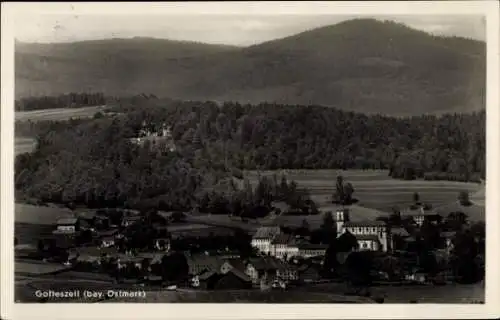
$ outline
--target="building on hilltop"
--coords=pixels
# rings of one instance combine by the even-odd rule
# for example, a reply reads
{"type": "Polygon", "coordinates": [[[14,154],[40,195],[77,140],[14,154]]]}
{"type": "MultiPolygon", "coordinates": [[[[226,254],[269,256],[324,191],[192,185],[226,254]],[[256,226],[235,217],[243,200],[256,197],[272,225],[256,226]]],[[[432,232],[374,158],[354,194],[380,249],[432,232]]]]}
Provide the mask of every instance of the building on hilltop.
{"type": "Polygon", "coordinates": [[[142,146],[149,145],[150,148],[155,149],[159,149],[163,151],[168,151],[172,152],[176,150],[175,143],[171,131],[171,127],[163,123],[160,128],[155,130],[151,130],[149,126],[144,121],[137,137],[130,139],[131,143],[142,146]]]}

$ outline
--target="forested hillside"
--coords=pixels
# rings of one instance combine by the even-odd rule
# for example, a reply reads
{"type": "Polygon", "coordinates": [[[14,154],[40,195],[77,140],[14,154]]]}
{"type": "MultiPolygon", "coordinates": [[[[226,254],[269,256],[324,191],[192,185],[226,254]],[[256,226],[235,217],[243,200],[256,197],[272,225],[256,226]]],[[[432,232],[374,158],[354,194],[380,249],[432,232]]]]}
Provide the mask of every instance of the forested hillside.
{"type": "Polygon", "coordinates": [[[236,101],[255,104],[266,102],[307,105],[312,104],[330,106],[349,111],[395,115],[416,115],[427,113],[465,112],[483,110],[485,106],[486,58],[486,46],[484,42],[460,38],[437,37],[394,22],[386,22],[370,19],[356,19],[312,30],[290,37],[243,48],[152,39],[116,39],[56,44],[16,44],[16,97],[63,94],[69,92],[102,92],[106,95],[119,96],[140,92],[151,93],[159,97],[190,100],[236,101]]]}
{"type": "Polygon", "coordinates": [[[38,149],[32,154],[19,155],[16,161],[16,189],[23,194],[44,199],[77,199],[84,202],[91,202],[93,197],[106,197],[112,201],[122,202],[126,199],[142,200],[161,196],[164,202],[192,201],[202,188],[213,186],[234,173],[236,169],[321,168],[340,168],[389,169],[392,177],[408,179],[423,178],[430,179],[477,180],[485,175],[485,112],[436,116],[422,116],[407,118],[395,118],[377,115],[371,116],[319,106],[290,106],[274,104],[246,105],[227,103],[220,106],[212,102],[183,102],[142,97],[120,100],[111,111],[123,113],[119,116],[64,122],[16,123],[16,129],[25,136],[38,136],[38,149]],[[143,121],[159,126],[164,122],[171,125],[177,149],[175,153],[164,154],[135,146],[127,139],[137,135],[143,121]]]}

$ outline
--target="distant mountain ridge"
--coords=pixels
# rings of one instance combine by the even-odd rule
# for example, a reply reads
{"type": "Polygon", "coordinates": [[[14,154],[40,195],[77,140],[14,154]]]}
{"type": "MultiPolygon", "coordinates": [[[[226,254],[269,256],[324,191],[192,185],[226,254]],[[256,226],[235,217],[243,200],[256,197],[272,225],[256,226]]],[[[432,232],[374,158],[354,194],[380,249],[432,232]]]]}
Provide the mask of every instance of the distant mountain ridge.
{"type": "Polygon", "coordinates": [[[110,95],[134,94],[144,92],[167,97],[194,100],[238,101],[244,103],[259,103],[263,101],[291,104],[316,104],[336,107],[344,110],[397,115],[450,112],[467,112],[485,109],[486,61],[486,46],[484,42],[460,38],[436,37],[395,22],[385,22],[372,19],[356,19],[303,32],[296,35],[247,47],[238,47],[146,38],[99,40],[52,44],[33,44],[17,43],[16,48],[16,97],[87,91],[100,91],[110,95]]]}

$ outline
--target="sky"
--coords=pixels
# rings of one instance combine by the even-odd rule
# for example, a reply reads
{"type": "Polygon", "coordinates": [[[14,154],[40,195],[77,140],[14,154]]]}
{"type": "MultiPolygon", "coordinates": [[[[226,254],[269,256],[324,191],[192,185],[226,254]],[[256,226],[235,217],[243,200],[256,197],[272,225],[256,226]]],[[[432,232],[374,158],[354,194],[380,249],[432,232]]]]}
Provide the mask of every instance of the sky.
{"type": "Polygon", "coordinates": [[[437,35],[458,36],[480,40],[485,40],[486,35],[484,18],[479,15],[409,15],[387,16],[355,16],[326,14],[322,15],[225,15],[181,15],[158,15],[146,14],[138,15],[54,14],[39,14],[24,17],[14,22],[16,40],[24,42],[37,42],[41,43],[62,42],[116,38],[147,37],[177,40],[195,41],[199,42],[243,46],[251,45],[296,34],[304,31],[323,26],[335,24],[345,20],[364,17],[392,20],[403,23],[411,27],[437,35]]]}

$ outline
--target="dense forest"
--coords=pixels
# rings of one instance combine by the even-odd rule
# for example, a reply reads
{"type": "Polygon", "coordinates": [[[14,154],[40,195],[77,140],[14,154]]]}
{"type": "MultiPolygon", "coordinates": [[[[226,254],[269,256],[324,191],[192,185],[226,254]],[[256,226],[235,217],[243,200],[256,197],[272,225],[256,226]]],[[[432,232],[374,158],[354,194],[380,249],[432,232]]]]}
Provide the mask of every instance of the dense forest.
{"type": "MultiPolygon", "coordinates": [[[[407,118],[396,118],[379,115],[370,116],[319,106],[291,106],[274,104],[244,105],[230,102],[226,103],[162,100],[151,96],[144,95],[118,101],[110,110],[120,115],[108,116],[100,114],[93,119],[62,121],[16,122],[16,134],[37,137],[37,149],[31,154],[20,154],[16,160],[16,188],[19,196],[36,198],[40,200],[101,206],[136,206],[150,200],[155,204],[167,208],[188,208],[196,204],[207,203],[207,193],[213,198],[230,195],[241,204],[251,189],[246,182],[235,183],[234,177],[241,177],[240,169],[319,168],[368,169],[388,169],[391,177],[408,179],[423,178],[427,179],[478,180],[485,177],[485,112],[436,116],[425,115],[407,118]],[[153,148],[142,148],[131,143],[129,139],[136,136],[144,121],[151,126],[159,126],[164,122],[172,126],[172,133],[177,148],[175,152],[166,152],[153,148]],[[246,193],[233,192],[247,189],[246,193]]],[[[271,199],[263,194],[252,200],[255,205],[268,205],[270,201],[280,197],[302,208],[307,207],[307,194],[295,187],[293,192],[285,196],[276,193],[271,199]]],[[[282,183],[264,182],[269,190],[282,183]]]]}
{"type": "Polygon", "coordinates": [[[71,93],[57,96],[48,96],[36,97],[22,98],[15,101],[15,111],[27,111],[60,108],[75,108],[89,106],[97,106],[106,104],[106,99],[103,93],[71,93]]]}

